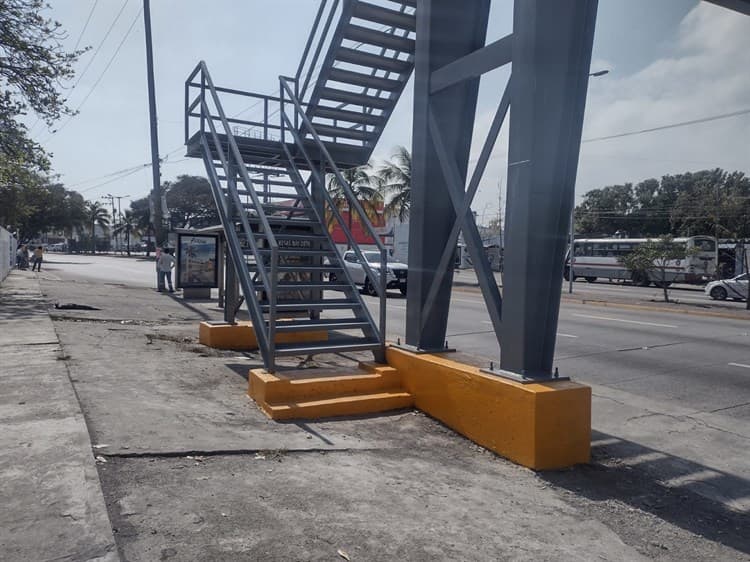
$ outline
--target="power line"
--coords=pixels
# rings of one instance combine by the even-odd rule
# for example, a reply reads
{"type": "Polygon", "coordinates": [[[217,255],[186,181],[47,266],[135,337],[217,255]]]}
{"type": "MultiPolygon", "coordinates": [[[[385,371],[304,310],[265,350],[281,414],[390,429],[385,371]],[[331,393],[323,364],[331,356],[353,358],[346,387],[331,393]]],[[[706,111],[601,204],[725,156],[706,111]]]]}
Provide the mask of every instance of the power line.
{"type": "Polygon", "coordinates": [[[77,51],[83,36],[88,26],[94,12],[98,4],[99,0],[95,0],[89,13],[84,25],[74,46],[73,51],[77,51]]]}
{"type": "Polygon", "coordinates": [[[747,114],[750,114],[750,108],[702,118],[645,129],[614,134],[605,136],[584,139],[580,142],[585,143],[601,141],[637,135],[675,128],[714,121],[747,114]]]}
{"type": "MultiPolygon", "coordinates": [[[[119,53],[126,40],[128,39],[134,28],[140,16],[142,8],[136,15],[128,29],[109,60],[103,70],[86,95],[76,108],[75,113],[77,114],[95,90],[112,64],[119,53]]],[[[46,142],[65,127],[76,115],[71,115],[68,119],[43,142],[46,142]]]]}
{"type": "Polygon", "coordinates": [[[76,88],[84,76],[99,53],[103,45],[111,33],[116,24],[119,20],[126,7],[130,0],[126,0],[123,4],[109,27],[107,31],[92,55],[87,64],[79,75],[77,80],[71,88],[71,92],[76,88]]]}
{"type": "MultiPolygon", "coordinates": [[[[95,181],[121,175],[126,174],[134,170],[136,171],[150,167],[153,163],[147,162],[126,168],[100,176],[79,181],[75,183],[67,185],[66,187],[71,188],[95,181]]],[[[175,149],[167,153],[159,159],[163,164],[173,164],[188,160],[187,158],[182,159],[171,162],[167,162],[169,157],[183,148],[181,144],[175,149]]]]}

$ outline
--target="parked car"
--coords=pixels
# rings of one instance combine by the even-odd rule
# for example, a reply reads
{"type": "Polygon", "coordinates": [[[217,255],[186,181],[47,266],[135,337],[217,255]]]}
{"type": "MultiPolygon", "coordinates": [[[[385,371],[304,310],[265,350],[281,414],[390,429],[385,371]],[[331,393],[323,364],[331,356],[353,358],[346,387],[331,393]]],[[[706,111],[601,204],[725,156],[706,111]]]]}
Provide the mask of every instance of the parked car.
{"type": "MultiPolygon", "coordinates": [[[[343,262],[353,280],[357,285],[361,285],[365,293],[369,295],[373,295],[377,294],[375,287],[373,287],[366,273],[366,269],[362,264],[354,251],[348,251],[344,253],[343,262]]],[[[408,269],[407,265],[399,262],[393,262],[389,261],[386,265],[386,289],[394,289],[398,288],[404,296],[407,292],[407,275],[408,269]]],[[[366,251],[362,252],[365,259],[375,273],[380,270],[381,260],[380,252],[366,251]]],[[[329,279],[332,283],[337,280],[335,273],[331,273],[329,279]]]]}
{"type": "Polygon", "coordinates": [[[707,284],[705,288],[705,293],[713,299],[718,300],[724,300],[728,298],[735,300],[745,300],[748,292],[748,273],[743,273],[733,278],[714,281],[707,284]]]}

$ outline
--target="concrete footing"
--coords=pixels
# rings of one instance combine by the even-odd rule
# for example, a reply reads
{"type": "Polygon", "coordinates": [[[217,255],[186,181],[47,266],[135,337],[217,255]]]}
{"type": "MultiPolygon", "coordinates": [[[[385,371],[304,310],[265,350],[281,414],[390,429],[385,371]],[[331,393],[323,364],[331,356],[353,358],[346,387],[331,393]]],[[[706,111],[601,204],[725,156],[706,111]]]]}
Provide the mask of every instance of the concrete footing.
{"type": "MultiPolygon", "coordinates": [[[[228,350],[249,351],[258,349],[258,345],[254,327],[251,322],[240,322],[233,324],[222,322],[201,322],[199,328],[199,342],[209,347],[228,350]]],[[[327,339],[329,334],[325,331],[317,330],[315,331],[291,331],[277,332],[276,337],[276,343],[295,343],[313,341],[323,341],[327,339]]],[[[277,326],[282,325],[290,320],[281,320],[277,321],[277,326]]]]}
{"type": "Polygon", "coordinates": [[[475,442],[519,464],[537,470],[558,469],[589,462],[591,433],[591,388],[568,380],[526,384],[481,372],[479,368],[458,362],[441,354],[414,353],[390,346],[387,350],[388,365],[360,364],[360,371],[352,374],[312,373],[308,370],[281,374],[271,374],[261,369],[250,370],[248,393],[271,419],[310,419],[364,414],[414,406],[475,442]]]}
{"type": "Polygon", "coordinates": [[[413,396],[415,406],[475,442],[519,464],[536,470],[557,469],[589,462],[591,433],[591,388],[571,381],[526,384],[483,373],[477,368],[436,354],[416,354],[389,346],[386,361],[399,372],[404,389],[413,396]]]}

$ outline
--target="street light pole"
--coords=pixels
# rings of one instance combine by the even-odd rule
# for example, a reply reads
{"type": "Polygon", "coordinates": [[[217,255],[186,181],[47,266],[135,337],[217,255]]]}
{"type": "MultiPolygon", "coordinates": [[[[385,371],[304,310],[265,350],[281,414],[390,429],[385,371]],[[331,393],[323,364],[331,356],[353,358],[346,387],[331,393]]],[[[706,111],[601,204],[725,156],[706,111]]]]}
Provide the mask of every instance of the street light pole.
{"type": "Polygon", "coordinates": [[[574,258],[574,212],[575,214],[574,207],[571,211],[569,234],[568,268],[568,291],[571,295],[573,291],[574,272],[573,274],[574,258]]]}

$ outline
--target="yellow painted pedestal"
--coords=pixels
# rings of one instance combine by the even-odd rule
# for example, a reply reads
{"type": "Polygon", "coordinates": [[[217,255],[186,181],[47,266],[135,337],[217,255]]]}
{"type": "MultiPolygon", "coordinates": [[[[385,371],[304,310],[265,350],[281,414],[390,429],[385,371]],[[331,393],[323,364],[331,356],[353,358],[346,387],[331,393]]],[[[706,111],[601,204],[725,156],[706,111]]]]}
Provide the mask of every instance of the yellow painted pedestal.
{"type": "Polygon", "coordinates": [[[404,389],[414,397],[415,406],[475,442],[517,463],[536,470],[556,469],[589,462],[590,458],[591,420],[591,387],[569,381],[525,384],[482,373],[479,368],[456,362],[439,355],[411,353],[391,346],[387,350],[387,362],[400,374],[404,389]]]}
{"type": "MultiPolygon", "coordinates": [[[[220,322],[201,322],[199,328],[199,343],[217,349],[250,351],[258,349],[258,345],[254,328],[251,322],[239,322],[235,324],[231,324],[220,322]]],[[[323,341],[328,339],[327,331],[316,330],[316,331],[276,332],[276,343],[295,343],[311,341],[323,341]]],[[[279,320],[277,325],[283,324],[286,320],[279,320]]]]}

